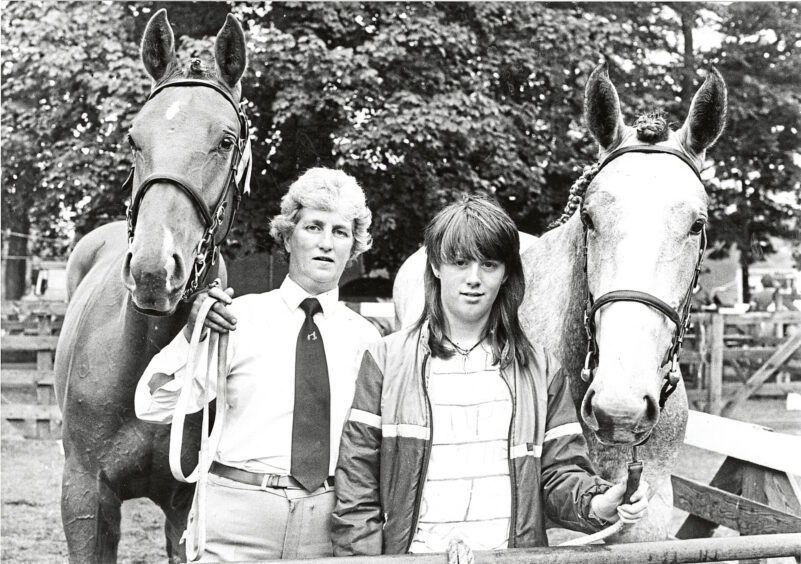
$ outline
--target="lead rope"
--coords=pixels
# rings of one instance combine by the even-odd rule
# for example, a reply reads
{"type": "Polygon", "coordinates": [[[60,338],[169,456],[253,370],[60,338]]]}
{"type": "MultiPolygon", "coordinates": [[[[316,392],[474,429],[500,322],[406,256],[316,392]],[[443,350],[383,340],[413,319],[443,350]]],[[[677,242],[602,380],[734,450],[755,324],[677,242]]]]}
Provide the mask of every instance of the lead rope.
{"type": "MultiPolygon", "coordinates": [[[[623,500],[623,504],[629,504],[631,501],[631,497],[638,489],[643,468],[643,462],[637,458],[637,445],[632,447],[632,459],[628,466],[628,472],[626,488],[623,500]]],[[[593,543],[602,540],[619,532],[627,525],[621,521],[617,522],[593,534],[566,541],[557,546],[581,546],[593,543]]]]}
{"type": "Polygon", "coordinates": [[[190,342],[184,381],[172,418],[169,453],[169,462],[172,475],[176,480],[187,483],[196,483],[195,493],[191,510],[187,520],[187,527],[181,541],[186,541],[186,552],[188,561],[194,561],[200,558],[205,551],[206,533],[206,492],[208,480],[208,471],[218,447],[224,424],[227,400],[226,394],[228,333],[219,334],[215,331],[210,331],[204,386],[205,393],[201,429],[201,442],[197,465],[188,476],[184,475],[181,465],[181,456],[184,422],[201,351],[200,340],[205,320],[211,308],[217,300],[207,296],[201,305],[194,327],[190,342]],[[212,399],[210,389],[214,350],[217,349],[217,406],[214,425],[209,435],[209,403],[212,399]]]}

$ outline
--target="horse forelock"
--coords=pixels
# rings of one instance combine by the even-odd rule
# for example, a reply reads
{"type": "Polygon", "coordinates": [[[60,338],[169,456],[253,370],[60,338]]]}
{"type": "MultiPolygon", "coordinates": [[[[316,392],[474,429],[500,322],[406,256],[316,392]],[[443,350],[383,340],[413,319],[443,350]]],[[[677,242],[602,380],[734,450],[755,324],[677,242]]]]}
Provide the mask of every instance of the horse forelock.
{"type": "Polygon", "coordinates": [[[166,84],[184,79],[203,80],[214,83],[230,93],[234,100],[239,101],[241,94],[241,84],[237,84],[233,89],[226,84],[219,75],[216,65],[212,59],[211,61],[198,57],[192,57],[188,62],[183,64],[176,60],[171,62],[168,68],[161,79],[153,84],[151,92],[166,84]]]}
{"type": "Polygon", "coordinates": [[[667,140],[671,131],[670,126],[664,114],[661,110],[656,110],[639,115],[633,127],[636,131],[637,139],[644,142],[653,144],[667,140]]]}

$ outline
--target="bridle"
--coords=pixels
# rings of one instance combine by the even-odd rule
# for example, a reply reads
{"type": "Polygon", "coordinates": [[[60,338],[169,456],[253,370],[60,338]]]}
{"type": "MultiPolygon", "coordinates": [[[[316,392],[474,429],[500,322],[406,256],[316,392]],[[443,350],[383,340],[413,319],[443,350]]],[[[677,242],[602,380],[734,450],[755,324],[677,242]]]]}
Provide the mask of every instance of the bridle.
{"type": "MultiPolygon", "coordinates": [[[[690,322],[690,309],[692,292],[696,286],[700,272],[707,243],[705,227],[701,230],[701,238],[696,265],[692,280],[677,310],[672,307],[659,298],[648,293],[635,290],[614,290],[594,299],[588,285],[584,321],[585,330],[588,338],[587,353],[581,375],[583,382],[590,382],[597,367],[599,349],[596,340],[595,314],[600,308],[611,303],[624,301],[641,303],[663,314],[677,327],[661,369],[670,362],[670,368],[667,373],[660,393],[659,404],[660,409],[664,408],[666,401],[677,387],[679,379],[679,358],[685,334],[690,322]]],[[[634,152],[641,153],[660,153],[673,155],[679,158],[692,169],[700,181],[700,173],[695,163],[681,151],[668,147],[653,145],[634,145],[615,150],[599,163],[593,173],[593,178],[609,163],[623,154],[634,152]]],[[[584,248],[584,273],[587,278],[587,238],[588,226],[583,224],[584,248]]],[[[579,213],[583,212],[583,203],[579,213]]]]}
{"type": "Polygon", "coordinates": [[[145,194],[150,187],[159,182],[167,182],[181,189],[191,201],[204,223],[205,231],[195,250],[194,266],[182,295],[182,300],[188,301],[201,290],[200,285],[209,267],[215,264],[219,253],[219,247],[225,240],[230,230],[243,193],[248,193],[252,164],[249,134],[249,121],[241,105],[237,103],[229,92],[221,86],[213,82],[199,79],[183,79],[161,85],[152,91],[145,104],[165,89],[175,87],[200,87],[213,89],[225,98],[236,111],[240,126],[228,175],[223,191],[213,209],[208,209],[201,196],[201,190],[188,179],[175,174],[154,172],[143,180],[137,189],[133,189],[135,164],[123,186],[124,190],[133,190],[131,203],[127,210],[128,240],[129,248],[133,241],[139,207],[145,194]],[[230,212],[226,219],[226,212],[230,205],[230,212]]]}

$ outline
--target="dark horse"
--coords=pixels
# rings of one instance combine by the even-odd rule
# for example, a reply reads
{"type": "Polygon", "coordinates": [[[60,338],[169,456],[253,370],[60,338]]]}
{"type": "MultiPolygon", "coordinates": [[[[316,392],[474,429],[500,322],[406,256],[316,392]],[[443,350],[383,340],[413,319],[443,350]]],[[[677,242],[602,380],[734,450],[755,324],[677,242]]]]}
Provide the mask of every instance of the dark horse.
{"type": "MultiPolygon", "coordinates": [[[[62,490],[62,518],[71,562],[115,562],[120,534],[120,510],[122,501],[147,496],[165,512],[166,549],[172,562],[185,559],[179,543],[193,495],[193,486],[173,480],[168,465],[169,427],[138,421],[133,410],[136,382],[151,358],[177,334],[187,319],[192,294],[214,276],[226,276],[217,252],[231,225],[249,166],[248,124],[239,104],[241,93],[240,79],[246,67],[245,36],[239,23],[230,14],[215,41],[216,66],[195,58],[184,68],[175,56],[173,32],[163,9],[148,22],[141,47],[143,65],[154,81],[150,97],[133,121],[129,137],[134,157],[134,168],[128,182],[133,192],[127,222],[115,222],[92,231],[77,244],[68,262],[69,303],[56,353],[56,390],[63,417],[64,468],[62,490]]],[[[185,463],[188,467],[199,443],[199,417],[187,418],[185,463]]]]}

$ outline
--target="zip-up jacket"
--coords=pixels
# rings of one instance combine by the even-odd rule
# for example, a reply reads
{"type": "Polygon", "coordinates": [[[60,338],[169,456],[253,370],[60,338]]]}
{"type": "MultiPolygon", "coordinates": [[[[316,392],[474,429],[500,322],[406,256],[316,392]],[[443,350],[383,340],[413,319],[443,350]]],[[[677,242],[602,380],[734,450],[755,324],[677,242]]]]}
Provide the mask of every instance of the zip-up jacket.
{"type": "MultiPolygon", "coordinates": [[[[415,535],[432,442],[432,414],[426,386],[429,369],[428,324],[421,329],[396,332],[369,346],[364,354],[357,381],[354,402],[344,427],[336,473],[336,507],[333,514],[332,535],[335,556],[407,553],[415,535]]],[[[589,516],[591,497],[607,490],[611,484],[594,475],[587,454],[587,449],[563,373],[554,357],[535,344],[533,348],[533,359],[525,369],[514,361],[500,371],[512,394],[513,409],[508,446],[509,471],[512,490],[509,547],[547,546],[546,519],[565,528],[586,532],[597,531],[607,523],[589,516]]]]}

